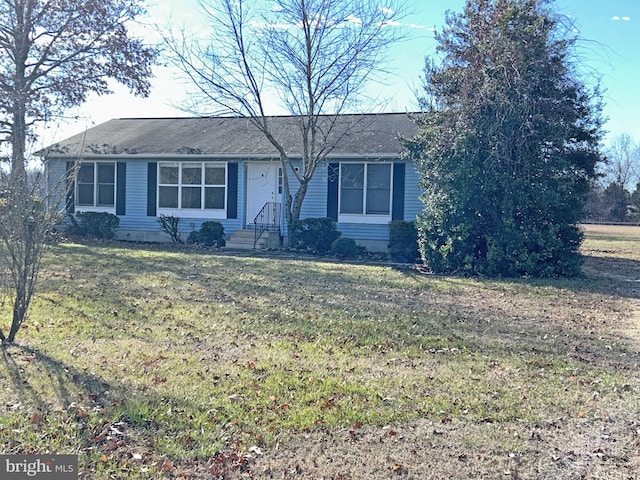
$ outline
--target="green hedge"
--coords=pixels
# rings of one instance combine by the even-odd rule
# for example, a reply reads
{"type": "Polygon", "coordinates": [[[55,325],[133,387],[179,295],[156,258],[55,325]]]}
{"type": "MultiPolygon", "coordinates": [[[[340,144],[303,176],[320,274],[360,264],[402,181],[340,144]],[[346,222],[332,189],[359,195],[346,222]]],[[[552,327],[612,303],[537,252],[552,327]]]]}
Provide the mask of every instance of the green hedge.
{"type": "Polygon", "coordinates": [[[389,247],[390,255],[392,260],[398,262],[414,263],[420,259],[417,228],[415,222],[411,222],[397,220],[390,222],[389,227],[390,238],[389,247]]]}
{"type": "Polygon", "coordinates": [[[194,244],[198,244],[206,246],[216,246],[220,247],[225,245],[225,239],[224,227],[219,221],[209,221],[203,223],[198,231],[192,231],[187,238],[187,243],[194,244]]]}
{"type": "Polygon", "coordinates": [[[68,215],[68,232],[73,235],[84,236],[92,236],[101,239],[111,239],[115,238],[116,232],[119,227],[120,219],[115,215],[105,212],[79,212],[74,215],[68,215]]]}
{"type": "Polygon", "coordinates": [[[289,229],[289,244],[291,248],[299,250],[309,251],[315,253],[325,253],[329,252],[334,241],[340,237],[341,233],[337,230],[336,223],[332,220],[328,218],[310,218],[302,220],[297,220],[291,223],[289,229]]]}

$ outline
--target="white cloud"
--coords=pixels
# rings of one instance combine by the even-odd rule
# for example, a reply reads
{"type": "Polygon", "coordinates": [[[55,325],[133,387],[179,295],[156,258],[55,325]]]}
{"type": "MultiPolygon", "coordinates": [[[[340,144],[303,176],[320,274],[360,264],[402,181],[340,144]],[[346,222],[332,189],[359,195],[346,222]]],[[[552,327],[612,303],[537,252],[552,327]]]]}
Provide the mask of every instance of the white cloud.
{"type": "Polygon", "coordinates": [[[381,7],[381,12],[386,15],[389,16],[391,16],[395,14],[394,10],[390,8],[386,7],[381,7]]]}
{"type": "Polygon", "coordinates": [[[623,16],[621,17],[616,15],[611,18],[611,21],[623,21],[627,22],[631,21],[631,18],[628,16],[623,16]]]}
{"type": "Polygon", "coordinates": [[[406,26],[412,29],[422,30],[426,29],[433,32],[437,30],[436,29],[435,27],[427,27],[424,25],[416,24],[410,23],[412,24],[407,24],[406,26]]]}

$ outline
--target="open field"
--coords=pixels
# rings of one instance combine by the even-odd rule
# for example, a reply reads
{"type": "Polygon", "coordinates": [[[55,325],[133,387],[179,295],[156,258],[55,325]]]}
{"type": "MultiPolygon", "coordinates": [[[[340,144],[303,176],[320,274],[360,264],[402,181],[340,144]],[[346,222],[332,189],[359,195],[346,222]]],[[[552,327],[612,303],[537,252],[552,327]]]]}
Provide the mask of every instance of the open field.
{"type": "Polygon", "coordinates": [[[3,453],[59,453],[80,455],[81,478],[115,479],[394,479],[506,478],[525,479],[640,479],[640,228],[586,226],[584,277],[570,280],[486,280],[425,275],[411,268],[326,261],[322,259],[174,250],[160,246],[59,244],[49,251],[29,324],[18,334],[18,344],[0,350],[0,443],[3,453]]]}

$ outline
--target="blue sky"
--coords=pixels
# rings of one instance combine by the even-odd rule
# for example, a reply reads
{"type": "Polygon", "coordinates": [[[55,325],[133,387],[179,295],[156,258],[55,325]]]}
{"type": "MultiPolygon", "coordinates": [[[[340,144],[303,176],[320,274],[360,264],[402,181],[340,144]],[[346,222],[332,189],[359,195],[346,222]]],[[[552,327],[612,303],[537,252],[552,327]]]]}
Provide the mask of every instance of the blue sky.
{"type": "MultiPolygon", "coordinates": [[[[554,8],[573,22],[581,38],[579,57],[585,81],[590,84],[598,79],[604,90],[604,114],[606,118],[607,142],[623,133],[629,134],[636,142],[640,142],[640,94],[637,86],[640,73],[640,0],[556,0],[554,8]]],[[[419,91],[425,57],[435,54],[436,43],[433,39],[433,28],[440,28],[444,23],[445,10],[460,12],[465,4],[464,0],[408,0],[411,15],[405,19],[406,29],[410,35],[409,39],[396,46],[389,57],[393,59],[390,69],[397,73],[385,79],[384,85],[372,85],[371,94],[387,100],[385,110],[390,111],[410,111],[416,109],[415,91],[419,91]]],[[[71,113],[79,118],[49,129],[42,140],[44,144],[61,139],[113,118],[187,116],[179,107],[188,89],[168,68],[157,68],[151,96],[145,100],[133,97],[124,89],[116,86],[114,95],[92,99],[81,108],[71,113]]],[[[197,0],[154,0],[149,9],[154,21],[163,26],[170,21],[177,26],[197,24],[200,17],[197,0]]]]}

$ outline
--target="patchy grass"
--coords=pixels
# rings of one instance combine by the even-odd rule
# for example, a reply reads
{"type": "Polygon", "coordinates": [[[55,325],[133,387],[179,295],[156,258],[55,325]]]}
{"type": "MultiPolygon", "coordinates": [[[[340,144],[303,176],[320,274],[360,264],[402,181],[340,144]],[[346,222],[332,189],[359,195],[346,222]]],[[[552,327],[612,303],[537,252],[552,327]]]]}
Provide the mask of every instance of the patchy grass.
{"type": "Polygon", "coordinates": [[[632,324],[638,304],[639,231],[587,229],[585,277],[571,280],[485,280],[424,275],[412,269],[324,261],[320,259],[182,251],[160,246],[59,244],[46,257],[39,293],[18,344],[3,349],[0,361],[0,439],[4,453],[77,453],[86,478],[262,478],[300,476],[311,478],[385,478],[402,473],[419,478],[447,478],[449,471],[524,478],[564,478],[561,472],[606,471],[609,479],[633,471],[639,443],[634,443],[638,414],[638,339],[632,324]],[[620,454],[589,444],[615,426],[620,454]],[[588,448],[568,447],[578,437],[588,448]]]}

